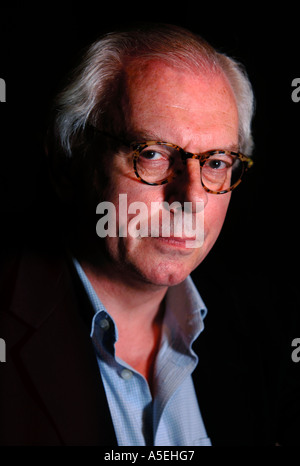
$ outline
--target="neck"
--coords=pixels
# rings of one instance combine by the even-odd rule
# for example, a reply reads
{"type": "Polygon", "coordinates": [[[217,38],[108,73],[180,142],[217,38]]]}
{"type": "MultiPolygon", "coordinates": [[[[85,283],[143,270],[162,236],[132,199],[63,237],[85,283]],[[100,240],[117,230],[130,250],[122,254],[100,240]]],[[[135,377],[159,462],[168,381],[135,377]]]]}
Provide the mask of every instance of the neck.
{"type": "Polygon", "coordinates": [[[118,341],[115,346],[116,355],[125,361],[145,376],[151,388],[156,354],[159,346],[161,334],[161,327],[164,311],[164,297],[168,287],[159,287],[133,280],[125,279],[124,274],[108,271],[103,267],[96,267],[87,262],[82,261],[81,264],[96,293],[103,304],[116,323],[118,330],[118,341]]]}
{"type": "Polygon", "coordinates": [[[161,304],[167,291],[167,286],[158,287],[153,285],[132,280],[124,276],[124,273],[114,273],[108,272],[104,269],[96,267],[86,262],[80,262],[95,291],[99,298],[110,314],[117,322],[124,320],[130,323],[137,322],[149,323],[149,326],[155,320],[161,307],[161,304]]]}

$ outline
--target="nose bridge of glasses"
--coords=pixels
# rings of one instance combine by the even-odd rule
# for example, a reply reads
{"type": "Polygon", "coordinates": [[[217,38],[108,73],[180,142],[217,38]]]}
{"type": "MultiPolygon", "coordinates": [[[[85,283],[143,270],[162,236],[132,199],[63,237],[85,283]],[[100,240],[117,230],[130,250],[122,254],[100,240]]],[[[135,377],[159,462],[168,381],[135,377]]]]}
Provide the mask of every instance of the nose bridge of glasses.
{"type": "Polygon", "coordinates": [[[199,160],[201,164],[201,155],[185,151],[181,148],[181,167],[186,167],[182,170],[178,169],[177,175],[180,174],[184,176],[186,180],[187,185],[193,189],[197,186],[199,187],[202,183],[201,182],[201,168],[199,160]],[[198,170],[197,168],[197,164],[186,162],[189,160],[198,161],[198,170]]]}
{"type": "Polygon", "coordinates": [[[201,156],[196,154],[184,151],[184,149],[180,149],[180,153],[182,162],[185,164],[188,159],[200,159],[201,156]]]}

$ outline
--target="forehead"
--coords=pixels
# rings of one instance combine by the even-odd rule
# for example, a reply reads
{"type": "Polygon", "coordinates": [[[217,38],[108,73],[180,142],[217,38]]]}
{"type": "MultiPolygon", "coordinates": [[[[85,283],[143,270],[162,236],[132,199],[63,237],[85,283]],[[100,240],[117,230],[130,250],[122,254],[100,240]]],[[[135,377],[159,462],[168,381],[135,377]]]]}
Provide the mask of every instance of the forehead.
{"type": "Polygon", "coordinates": [[[232,138],[238,131],[238,119],[236,101],[231,87],[226,78],[221,72],[217,74],[209,71],[205,74],[198,74],[194,72],[171,67],[160,61],[154,61],[141,65],[136,63],[128,69],[126,86],[128,105],[128,115],[131,130],[135,133],[144,130],[164,138],[179,145],[183,144],[184,136],[193,138],[193,134],[207,134],[217,130],[221,132],[228,131],[232,133],[232,138]]]}

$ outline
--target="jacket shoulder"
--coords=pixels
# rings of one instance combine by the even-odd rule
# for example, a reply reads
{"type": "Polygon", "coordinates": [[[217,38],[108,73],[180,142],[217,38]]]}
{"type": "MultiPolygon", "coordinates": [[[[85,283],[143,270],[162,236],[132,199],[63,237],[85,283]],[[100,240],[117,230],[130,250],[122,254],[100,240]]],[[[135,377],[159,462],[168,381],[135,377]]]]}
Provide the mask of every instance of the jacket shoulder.
{"type": "Polygon", "coordinates": [[[90,308],[88,301],[78,287],[65,255],[54,254],[26,250],[16,258],[8,260],[2,267],[2,285],[1,292],[6,298],[6,304],[0,311],[1,337],[6,341],[7,353],[6,362],[0,366],[1,373],[0,400],[0,443],[4,445],[114,445],[116,441],[104,390],[90,336],[89,318],[90,308]]]}

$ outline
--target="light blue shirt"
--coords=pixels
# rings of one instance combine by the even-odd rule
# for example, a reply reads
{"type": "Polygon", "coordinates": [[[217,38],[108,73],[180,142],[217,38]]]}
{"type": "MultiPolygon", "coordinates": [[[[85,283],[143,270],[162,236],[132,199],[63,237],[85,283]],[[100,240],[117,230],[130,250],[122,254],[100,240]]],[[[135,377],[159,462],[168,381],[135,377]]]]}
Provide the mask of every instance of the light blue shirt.
{"type": "Polygon", "coordinates": [[[114,345],[118,338],[116,325],[96,294],[91,284],[78,261],[73,259],[77,271],[95,311],[92,322],[91,335],[111,414],[119,446],[190,446],[211,445],[210,440],[207,436],[201,415],[191,375],[198,362],[198,358],[190,346],[204,329],[203,320],[207,312],[206,308],[190,276],[181,284],[169,288],[166,295],[166,308],[163,324],[161,344],[157,355],[155,367],[155,379],[156,393],[153,399],[146,379],[125,362],[115,355],[114,345]]]}

